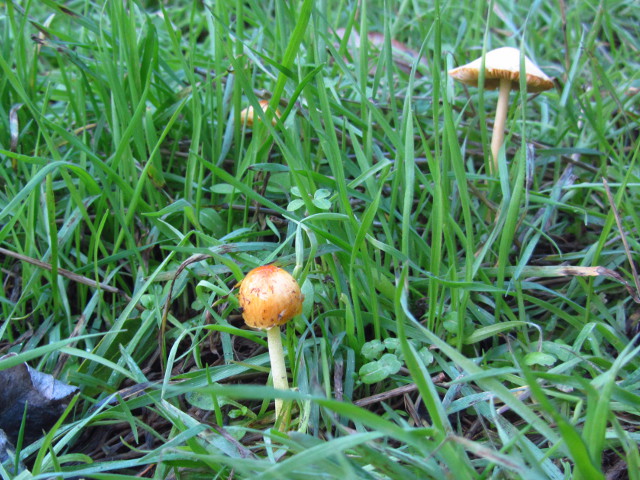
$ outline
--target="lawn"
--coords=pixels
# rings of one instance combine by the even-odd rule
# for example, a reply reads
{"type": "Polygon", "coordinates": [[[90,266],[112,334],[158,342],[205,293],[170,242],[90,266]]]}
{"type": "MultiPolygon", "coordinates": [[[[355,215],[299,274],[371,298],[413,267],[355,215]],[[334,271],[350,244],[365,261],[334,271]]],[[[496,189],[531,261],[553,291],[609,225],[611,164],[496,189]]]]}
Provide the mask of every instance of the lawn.
{"type": "Polygon", "coordinates": [[[302,0],[298,1],[10,1],[0,2],[0,343],[0,423],[0,464],[2,479],[445,479],[640,479],[640,280],[635,265],[640,253],[640,9],[633,0],[507,2],[302,0]],[[272,263],[294,275],[304,296],[300,314],[280,329],[290,390],[273,388],[266,332],[245,326],[237,287],[249,270],[272,263]],[[491,145],[498,94],[481,73],[480,86],[462,85],[447,72],[504,45],[518,48],[554,81],[551,90],[528,94],[523,77],[509,94],[504,142],[495,156],[491,145]],[[43,406],[9,377],[27,372],[25,364],[73,388],[54,406],[43,406]],[[276,417],[274,399],[292,414],[276,417]],[[39,420],[41,411],[57,411],[49,423],[39,420]]]}

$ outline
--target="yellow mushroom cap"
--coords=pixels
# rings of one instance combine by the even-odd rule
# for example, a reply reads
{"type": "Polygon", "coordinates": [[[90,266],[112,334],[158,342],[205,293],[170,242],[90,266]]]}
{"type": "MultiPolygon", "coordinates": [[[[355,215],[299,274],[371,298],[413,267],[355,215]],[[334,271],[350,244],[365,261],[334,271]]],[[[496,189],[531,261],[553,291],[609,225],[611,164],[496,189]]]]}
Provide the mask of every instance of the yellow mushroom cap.
{"type": "Polygon", "coordinates": [[[304,297],[296,280],[286,271],[274,265],[265,265],[251,270],[241,282],[238,297],[240,305],[243,310],[242,314],[246,324],[252,328],[266,329],[284,324],[300,313],[302,309],[302,304],[304,297]]]}
{"type": "MultiPolygon", "coordinates": [[[[254,121],[260,117],[255,118],[253,106],[248,106],[241,111],[240,115],[240,119],[242,123],[246,123],[247,127],[251,127],[254,125],[254,121]]],[[[269,100],[260,100],[259,105],[265,113],[269,108],[269,100]]],[[[277,122],[276,117],[280,118],[281,113],[277,108],[275,112],[275,117],[273,118],[271,123],[275,126],[277,122]]]]}
{"type": "MultiPolygon", "coordinates": [[[[511,89],[519,90],[520,66],[520,51],[512,47],[502,47],[485,53],[485,89],[498,89],[501,79],[511,79],[511,89]]],[[[553,81],[525,55],[524,62],[527,88],[527,92],[539,92],[553,88],[553,81]]],[[[453,69],[448,72],[451,77],[467,85],[477,86],[479,81],[482,58],[479,58],[470,63],[453,69]]]]}

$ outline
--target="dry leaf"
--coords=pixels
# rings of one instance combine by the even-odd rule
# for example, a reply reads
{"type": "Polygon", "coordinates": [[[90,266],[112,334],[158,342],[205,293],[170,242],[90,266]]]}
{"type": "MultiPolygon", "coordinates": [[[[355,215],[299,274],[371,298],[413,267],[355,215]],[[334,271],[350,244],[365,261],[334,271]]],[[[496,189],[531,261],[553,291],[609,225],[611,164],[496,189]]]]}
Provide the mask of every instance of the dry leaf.
{"type": "MultiPolygon", "coordinates": [[[[403,43],[394,39],[391,39],[392,58],[397,67],[405,73],[410,73],[412,67],[414,63],[419,56],[419,52],[409,47],[403,43]]],[[[367,34],[368,44],[379,52],[383,48],[385,40],[383,34],[378,32],[371,32],[367,34]]],[[[360,47],[360,35],[355,31],[351,31],[347,46],[354,50],[360,47]]],[[[337,36],[343,40],[346,31],[343,27],[336,30],[337,36]]],[[[420,57],[418,62],[427,67],[428,65],[427,58],[420,57]]],[[[375,64],[370,67],[370,73],[374,74],[376,70],[375,64]]],[[[421,77],[422,73],[416,70],[416,77],[421,77]]]]}
{"type": "MultiPolygon", "coordinates": [[[[77,387],[70,386],[47,374],[39,372],[29,367],[25,362],[1,371],[0,372],[0,427],[12,443],[16,443],[26,406],[27,407],[24,443],[29,444],[36,440],[57,421],[68,405],[72,396],[78,391],[77,387]]],[[[16,354],[10,354],[0,358],[1,360],[16,354]]]]}

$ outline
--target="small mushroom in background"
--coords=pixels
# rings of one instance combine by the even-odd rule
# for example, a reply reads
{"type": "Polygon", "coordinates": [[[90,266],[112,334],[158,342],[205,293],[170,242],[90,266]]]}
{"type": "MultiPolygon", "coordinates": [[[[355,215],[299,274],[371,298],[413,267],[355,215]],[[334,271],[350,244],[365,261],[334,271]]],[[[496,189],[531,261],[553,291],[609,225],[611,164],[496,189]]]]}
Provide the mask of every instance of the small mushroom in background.
{"type": "MultiPolygon", "coordinates": [[[[500,148],[504,142],[504,135],[510,90],[519,90],[520,68],[520,51],[512,47],[502,47],[485,53],[485,64],[484,85],[486,89],[499,89],[499,95],[494,124],[491,144],[493,173],[497,173],[498,155],[500,148]]],[[[526,76],[526,83],[527,93],[541,92],[553,88],[553,81],[533,63],[528,57],[524,56],[524,68],[526,76]]],[[[482,57],[468,64],[453,69],[448,72],[451,77],[467,85],[478,86],[482,63],[482,57]]]]}
{"type": "MultiPolygon", "coordinates": [[[[249,127],[253,127],[255,121],[260,119],[254,114],[254,110],[253,106],[248,106],[242,110],[240,114],[240,118],[241,122],[249,127]]],[[[260,100],[259,104],[263,111],[266,112],[269,110],[269,100],[260,100]]],[[[276,108],[275,115],[271,121],[272,125],[276,126],[277,122],[277,118],[281,118],[281,112],[276,108]]]]}
{"type": "MultiPolygon", "coordinates": [[[[304,297],[297,282],[291,274],[275,265],[269,264],[251,270],[241,282],[238,297],[239,303],[242,309],[242,315],[247,326],[266,330],[274,389],[289,390],[280,331],[280,326],[286,323],[296,316],[301,313],[304,297]]],[[[275,406],[276,422],[281,421],[280,428],[284,429],[288,423],[289,408],[285,409],[283,399],[275,399],[275,406]]]]}

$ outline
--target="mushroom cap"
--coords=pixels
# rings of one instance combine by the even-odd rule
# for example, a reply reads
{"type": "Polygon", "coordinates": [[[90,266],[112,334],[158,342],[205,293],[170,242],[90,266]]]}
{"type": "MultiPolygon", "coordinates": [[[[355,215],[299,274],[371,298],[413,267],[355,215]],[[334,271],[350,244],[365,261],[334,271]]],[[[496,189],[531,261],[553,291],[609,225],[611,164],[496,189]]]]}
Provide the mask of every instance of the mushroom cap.
{"type": "Polygon", "coordinates": [[[241,282],[238,297],[245,324],[253,328],[266,329],[284,324],[300,313],[302,309],[302,304],[304,297],[296,280],[286,271],[274,265],[270,264],[252,269],[241,282]]]}
{"type": "MultiPolygon", "coordinates": [[[[497,89],[502,79],[511,79],[511,89],[519,90],[520,66],[520,51],[512,47],[502,47],[485,53],[485,89],[497,89]]],[[[524,63],[526,78],[527,92],[539,92],[550,89],[554,86],[552,80],[533,63],[529,58],[525,56],[524,63]]],[[[467,85],[478,86],[479,81],[482,58],[479,58],[470,63],[453,69],[448,72],[451,77],[467,85]]]]}
{"type": "MultiPolygon", "coordinates": [[[[253,106],[248,106],[241,111],[240,115],[240,119],[242,123],[246,123],[247,127],[253,127],[255,119],[256,120],[260,118],[254,116],[254,110],[253,106]]],[[[269,108],[269,100],[260,100],[259,105],[265,113],[269,108]]],[[[276,108],[275,116],[272,120],[272,125],[276,126],[277,122],[276,117],[280,118],[281,112],[276,108]]]]}

